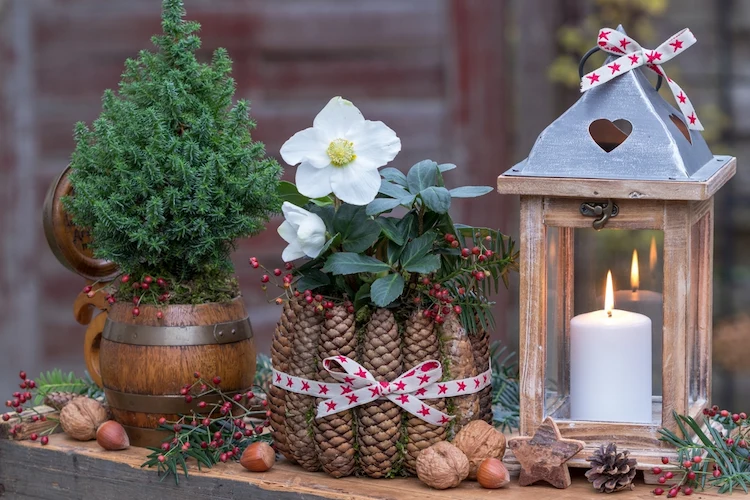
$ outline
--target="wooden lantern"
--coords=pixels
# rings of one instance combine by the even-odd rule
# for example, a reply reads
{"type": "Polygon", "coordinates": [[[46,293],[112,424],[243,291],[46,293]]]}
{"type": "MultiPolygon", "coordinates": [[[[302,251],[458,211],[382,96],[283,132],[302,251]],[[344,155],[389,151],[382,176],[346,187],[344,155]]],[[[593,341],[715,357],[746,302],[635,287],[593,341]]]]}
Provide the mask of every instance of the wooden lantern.
{"type": "MultiPolygon", "coordinates": [[[[660,456],[678,457],[660,438],[658,430],[663,427],[679,433],[673,412],[698,418],[709,403],[711,386],[712,287],[714,195],[735,173],[736,158],[712,155],[699,132],[687,128],[684,115],[661,98],[640,70],[634,70],[588,92],[540,135],[528,158],[497,178],[499,193],[520,195],[520,347],[521,435],[531,436],[547,416],[555,419],[563,436],[584,441],[587,446],[568,463],[573,466],[588,467],[587,457],[600,446],[613,442],[636,458],[642,470],[661,464],[660,456]],[[583,311],[575,306],[582,287],[597,288],[596,294],[603,294],[604,274],[591,283],[583,283],[578,274],[586,274],[596,258],[609,258],[611,251],[594,252],[575,243],[583,235],[635,231],[660,231],[662,273],[660,318],[651,318],[661,339],[654,351],[661,388],[648,395],[653,415],[648,422],[571,418],[571,374],[587,362],[579,357],[571,367],[571,318],[583,311]]],[[[626,370],[600,373],[615,395],[639,374],[626,370]]],[[[622,346],[629,346],[630,339],[623,335],[622,346]]]]}

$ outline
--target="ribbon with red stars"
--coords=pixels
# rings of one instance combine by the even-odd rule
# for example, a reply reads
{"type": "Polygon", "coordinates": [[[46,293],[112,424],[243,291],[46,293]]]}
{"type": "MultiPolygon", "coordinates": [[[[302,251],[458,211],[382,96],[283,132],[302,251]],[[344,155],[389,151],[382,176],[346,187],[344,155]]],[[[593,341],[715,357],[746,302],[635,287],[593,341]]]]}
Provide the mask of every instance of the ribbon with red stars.
{"type": "Polygon", "coordinates": [[[690,30],[686,28],[677,33],[653,50],[643,48],[636,41],[624,34],[610,28],[604,28],[599,31],[598,40],[598,45],[601,50],[621,57],[583,76],[581,83],[581,93],[603,84],[624,73],[639,67],[644,66],[661,76],[668,84],[678,106],[688,121],[688,128],[695,130],[703,130],[703,126],[698,119],[694,108],[684,91],[671,79],[667,75],[661,65],[673,58],[694,44],[697,40],[690,30]]]}
{"type": "Polygon", "coordinates": [[[273,369],[273,384],[287,391],[326,399],[318,404],[316,418],[320,418],[380,399],[388,399],[410,413],[431,424],[444,425],[454,418],[426,404],[421,400],[469,395],[480,391],[491,384],[491,368],[476,377],[441,382],[442,374],[442,365],[437,361],[429,360],[422,363],[390,382],[376,380],[372,374],[355,361],[344,356],[336,356],[323,359],[323,366],[339,383],[326,383],[292,376],[273,369]],[[345,372],[333,371],[333,366],[339,366],[345,372]]]}

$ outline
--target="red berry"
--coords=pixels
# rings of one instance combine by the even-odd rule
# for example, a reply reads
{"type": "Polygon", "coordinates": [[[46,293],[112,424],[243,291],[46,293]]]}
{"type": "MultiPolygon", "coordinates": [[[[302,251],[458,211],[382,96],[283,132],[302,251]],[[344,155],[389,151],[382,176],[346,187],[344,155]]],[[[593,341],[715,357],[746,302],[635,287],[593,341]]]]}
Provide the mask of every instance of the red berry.
{"type": "Polygon", "coordinates": [[[242,437],[242,432],[238,431],[233,434],[233,438],[236,440],[240,440],[242,437]]]}
{"type": "Polygon", "coordinates": [[[487,257],[483,255],[479,255],[478,259],[480,263],[481,262],[485,262],[487,259],[487,257]]]}
{"type": "Polygon", "coordinates": [[[480,255],[481,253],[481,249],[478,247],[476,246],[472,248],[471,253],[475,255],[480,255]]]}
{"type": "Polygon", "coordinates": [[[214,385],[219,385],[221,382],[221,378],[218,376],[214,376],[216,377],[213,377],[212,381],[214,385]]]}
{"type": "Polygon", "coordinates": [[[443,324],[444,322],[444,318],[440,315],[436,315],[435,318],[435,322],[438,324],[443,324]]]}
{"type": "Polygon", "coordinates": [[[451,242],[450,245],[452,248],[457,248],[461,245],[460,244],[457,240],[455,240],[451,242]]]}
{"type": "Polygon", "coordinates": [[[234,394],[233,400],[237,402],[241,401],[243,396],[241,395],[243,394],[236,394],[235,396],[234,394]]]}
{"type": "Polygon", "coordinates": [[[716,478],[720,477],[721,476],[721,472],[720,469],[717,469],[713,471],[713,477],[716,478]]]}
{"type": "Polygon", "coordinates": [[[273,272],[275,276],[280,276],[282,273],[281,269],[277,268],[275,268],[273,272]]]}
{"type": "Polygon", "coordinates": [[[662,470],[660,467],[656,467],[652,468],[652,473],[656,475],[657,475],[661,474],[662,470]]]}
{"type": "Polygon", "coordinates": [[[21,389],[25,389],[27,388],[27,384],[26,381],[24,381],[20,383],[19,386],[21,389]]]}
{"type": "Polygon", "coordinates": [[[45,415],[41,415],[39,419],[43,422],[47,420],[47,417],[45,415]]]}
{"type": "Polygon", "coordinates": [[[667,479],[665,478],[667,477],[661,476],[658,478],[658,482],[661,484],[662,484],[666,483],[667,479]]]}
{"type": "Polygon", "coordinates": [[[262,283],[266,283],[269,282],[270,278],[269,276],[264,274],[263,276],[262,274],[261,281],[262,283]]]}
{"type": "Polygon", "coordinates": [[[431,282],[429,278],[430,277],[423,277],[422,280],[422,284],[427,285],[429,285],[431,282]]]}
{"type": "Polygon", "coordinates": [[[259,263],[256,261],[251,261],[250,264],[254,269],[257,269],[259,267],[259,263]]]}
{"type": "Polygon", "coordinates": [[[708,412],[709,417],[714,417],[716,415],[716,411],[712,409],[713,410],[709,410],[709,414],[708,412]]]}
{"type": "Polygon", "coordinates": [[[160,463],[164,463],[166,459],[165,456],[160,454],[157,458],[160,463]]]}
{"type": "Polygon", "coordinates": [[[713,405],[711,409],[717,412],[719,411],[719,409],[718,405],[713,405]]]}
{"type": "Polygon", "coordinates": [[[747,442],[745,440],[741,440],[738,442],[738,446],[742,448],[747,448],[747,442]]]}
{"type": "Polygon", "coordinates": [[[723,417],[727,417],[729,414],[728,410],[721,410],[720,414],[722,418],[723,417]]]}
{"type": "Polygon", "coordinates": [[[167,283],[166,282],[163,278],[158,278],[156,281],[157,285],[160,287],[165,287],[167,283]]]}
{"type": "Polygon", "coordinates": [[[440,290],[441,288],[441,284],[439,283],[435,283],[433,286],[434,290],[440,290]]]}
{"type": "Polygon", "coordinates": [[[747,414],[744,412],[739,413],[740,419],[745,420],[747,418],[747,414]]]}
{"type": "Polygon", "coordinates": [[[209,418],[205,418],[202,422],[202,426],[203,425],[207,427],[209,426],[211,422],[209,418]]]}
{"type": "Polygon", "coordinates": [[[166,423],[166,419],[165,417],[161,417],[158,421],[159,424],[162,425],[166,423]]]}
{"type": "Polygon", "coordinates": [[[285,263],[285,269],[288,270],[292,270],[294,267],[293,263],[289,262],[285,263]]]}
{"type": "Polygon", "coordinates": [[[696,476],[696,473],[693,471],[689,471],[686,476],[688,480],[695,480],[696,476]]]}
{"type": "Polygon", "coordinates": [[[165,451],[168,451],[170,448],[170,443],[168,442],[166,442],[161,444],[161,449],[165,451]]]}
{"type": "Polygon", "coordinates": [[[193,396],[188,394],[188,395],[185,396],[185,402],[187,403],[191,403],[193,399],[193,396]]]}
{"type": "Polygon", "coordinates": [[[661,460],[663,464],[669,464],[669,458],[667,457],[662,457],[661,460]]]}
{"type": "Polygon", "coordinates": [[[462,310],[462,308],[460,306],[456,305],[453,309],[456,314],[461,314],[462,310]]]}
{"type": "Polygon", "coordinates": [[[207,405],[208,404],[204,401],[200,401],[198,404],[198,407],[201,408],[205,408],[207,405]]]}
{"type": "Polygon", "coordinates": [[[143,281],[147,284],[151,284],[153,282],[153,278],[152,277],[147,275],[144,279],[143,281]]]}
{"type": "Polygon", "coordinates": [[[163,319],[163,312],[161,311],[157,311],[156,316],[157,319],[163,319]]]}
{"type": "Polygon", "coordinates": [[[734,440],[730,438],[730,439],[727,440],[726,443],[728,446],[732,446],[734,444],[734,440]]]}
{"type": "Polygon", "coordinates": [[[323,299],[322,295],[318,294],[316,296],[315,294],[314,300],[319,303],[323,301],[323,299]]]}
{"type": "Polygon", "coordinates": [[[734,422],[738,422],[740,419],[740,418],[739,414],[736,414],[736,413],[732,415],[732,419],[734,422]]]}
{"type": "Polygon", "coordinates": [[[144,290],[148,290],[150,287],[151,286],[147,283],[143,283],[141,286],[142,289],[144,290]]]}
{"type": "Polygon", "coordinates": [[[467,258],[470,254],[471,256],[471,251],[467,248],[463,248],[461,252],[462,257],[467,258]]]}
{"type": "Polygon", "coordinates": [[[483,281],[481,280],[485,279],[485,273],[481,271],[480,271],[476,273],[476,279],[479,281],[483,281]]]}
{"type": "Polygon", "coordinates": [[[48,444],[49,440],[48,436],[42,436],[41,439],[41,445],[43,445],[43,446],[48,444]]]}
{"type": "Polygon", "coordinates": [[[228,458],[228,457],[227,453],[222,453],[220,456],[220,461],[222,462],[226,462],[228,458]]]}
{"type": "Polygon", "coordinates": [[[129,275],[126,274],[122,276],[121,281],[123,283],[127,283],[130,279],[129,275]]]}
{"type": "Polygon", "coordinates": [[[250,391],[249,390],[246,394],[247,399],[249,400],[254,398],[255,397],[254,392],[250,391]]]}
{"type": "Polygon", "coordinates": [[[20,371],[19,373],[19,377],[23,380],[25,380],[27,376],[26,372],[24,371],[20,371]]]}
{"type": "Polygon", "coordinates": [[[704,415],[708,415],[709,414],[709,410],[708,408],[704,408],[702,411],[702,412],[704,415]]]}
{"type": "Polygon", "coordinates": [[[32,441],[36,441],[38,438],[39,437],[37,433],[31,433],[29,437],[32,441]]]}
{"type": "Polygon", "coordinates": [[[309,295],[305,297],[305,299],[306,303],[311,304],[312,304],[313,300],[313,297],[309,295]]]}
{"type": "Polygon", "coordinates": [[[664,492],[665,491],[661,488],[658,488],[658,487],[653,490],[654,495],[659,496],[661,496],[664,492]]]}
{"type": "Polygon", "coordinates": [[[2,420],[7,422],[8,421],[10,420],[10,414],[6,413],[2,415],[2,420]]]}
{"type": "Polygon", "coordinates": [[[692,460],[693,460],[693,462],[697,464],[702,462],[702,457],[700,456],[694,456],[692,460]]]}
{"type": "Polygon", "coordinates": [[[684,495],[688,496],[692,494],[693,493],[693,489],[689,487],[686,487],[683,491],[684,495]]]}
{"type": "Polygon", "coordinates": [[[180,432],[182,428],[183,427],[179,424],[174,424],[173,426],[174,432],[180,432]]]}
{"type": "Polygon", "coordinates": [[[93,290],[91,286],[85,286],[83,289],[83,293],[88,293],[93,290]]]}
{"type": "Polygon", "coordinates": [[[687,469],[691,468],[693,464],[690,460],[687,460],[682,463],[683,467],[687,469]]]}
{"type": "Polygon", "coordinates": [[[667,471],[664,475],[665,478],[668,479],[672,479],[674,476],[673,472],[669,471],[667,471]]]}
{"type": "Polygon", "coordinates": [[[672,498],[676,497],[679,491],[679,489],[677,488],[673,488],[671,489],[670,489],[667,496],[668,498],[672,498]]]}
{"type": "Polygon", "coordinates": [[[140,313],[140,309],[138,307],[134,307],[132,310],[132,315],[134,316],[138,316],[140,313]]]}

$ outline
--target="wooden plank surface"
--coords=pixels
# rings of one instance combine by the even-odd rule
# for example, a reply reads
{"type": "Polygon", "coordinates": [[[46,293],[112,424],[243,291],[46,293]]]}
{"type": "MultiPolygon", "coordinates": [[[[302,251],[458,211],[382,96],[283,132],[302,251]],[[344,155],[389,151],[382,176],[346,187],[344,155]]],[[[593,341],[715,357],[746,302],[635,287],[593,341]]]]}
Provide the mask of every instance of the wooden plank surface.
{"type": "MultiPolygon", "coordinates": [[[[280,461],[268,473],[249,473],[236,463],[219,464],[209,471],[190,470],[190,479],[182,476],[178,487],[171,478],[161,481],[155,470],[140,469],[148,450],[134,447],[120,452],[105,452],[94,442],[76,442],[64,435],[54,435],[46,447],[26,441],[18,442],[0,440],[0,497],[15,499],[27,498],[56,500],[79,499],[113,500],[127,498],[158,498],[163,500],[202,499],[225,499],[280,500],[289,499],[394,500],[487,499],[500,497],[518,500],[537,500],[541,499],[574,500],[601,499],[582,475],[583,470],[572,470],[574,484],[564,491],[543,485],[520,487],[514,479],[509,487],[500,491],[483,489],[474,481],[464,481],[458,488],[440,491],[430,489],[415,478],[393,479],[346,478],[334,479],[323,473],[310,473],[297,466],[280,461]]],[[[618,493],[617,499],[652,499],[652,487],[646,485],[638,478],[634,491],[618,493]]],[[[698,498],[718,498],[718,495],[701,493],[698,498]]]]}

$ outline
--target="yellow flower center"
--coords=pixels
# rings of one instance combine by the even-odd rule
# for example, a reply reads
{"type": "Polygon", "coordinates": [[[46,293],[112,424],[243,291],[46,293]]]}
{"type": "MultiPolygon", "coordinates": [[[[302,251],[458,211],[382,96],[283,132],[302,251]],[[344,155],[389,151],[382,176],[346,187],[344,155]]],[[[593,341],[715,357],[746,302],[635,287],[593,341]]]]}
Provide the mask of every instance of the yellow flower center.
{"type": "Polygon", "coordinates": [[[343,167],[356,159],[353,142],[341,138],[331,141],[326,151],[332,164],[337,167],[343,167]]]}

